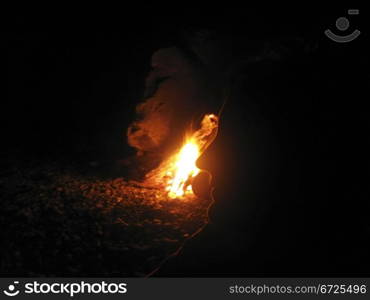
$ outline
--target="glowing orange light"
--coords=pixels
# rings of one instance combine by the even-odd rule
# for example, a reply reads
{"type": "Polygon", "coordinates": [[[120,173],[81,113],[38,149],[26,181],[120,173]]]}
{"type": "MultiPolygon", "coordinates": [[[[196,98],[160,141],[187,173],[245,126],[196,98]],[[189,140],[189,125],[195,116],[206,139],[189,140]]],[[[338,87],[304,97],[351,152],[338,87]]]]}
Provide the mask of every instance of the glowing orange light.
{"type": "Polygon", "coordinates": [[[168,189],[169,193],[168,194],[170,198],[174,198],[181,197],[187,192],[191,192],[191,187],[189,181],[189,179],[195,176],[199,173],[199,169],[196,166],[196,161],[200,154],[199,148],[195,141],[189,140],[181,149],[176,160],[175,167],[175,174],[172,180],[168,180],[170,185],[168,189]]]}
{"type": "Polygon", "coordinates": [[[173,199],[178,198],[184,199],[185,197],[193,195],[192,185],[192,179],[201,171],[196,165],[196,161],[214,139],[217,135],[218,123],[218,117],[213,114],[207,114],[202,119],[200,128],[189,134],[182,147],[173,155],[161,163],[161,165],[147,174],[146,184],[153,186],[162,187],[167,193],[168,197],[173,199]]]}

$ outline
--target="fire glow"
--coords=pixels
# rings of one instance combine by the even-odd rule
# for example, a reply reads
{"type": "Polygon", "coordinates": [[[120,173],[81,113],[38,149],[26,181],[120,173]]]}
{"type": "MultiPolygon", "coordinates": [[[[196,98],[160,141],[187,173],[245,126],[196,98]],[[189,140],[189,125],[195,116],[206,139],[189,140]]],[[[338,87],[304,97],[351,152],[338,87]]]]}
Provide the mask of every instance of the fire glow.
{"type": "MultiPolygon", "coordinates": [[[[173,179],[169,180],[169,185],[166,189],[170,198],[174,198],[181,197],[186,193],[191,193],[192,189],[190,183],[191,178],[195,177],[200,171],[196,165],[196,161],[200,155],[199,147],[195,141],[191,139],[184,145],[180,151],[176,160],[175,167],[175,173],[173,179]]],[[[172,173],[167,174],[172,176],[172,173]]]]}
{"type": "Polygon", "coordinates": [[[199,129],[191,133],[177,152],[168,159],[163,162],[157,169],[151,171],[147,176],[146,183],[152,185],[159,186],[163,186],[169,198],[174,199],[183,199],[187,197],[194,196],[192,185],[193,178],[201,171],[196,165],[196,161],[213,141],[217,135],[218,127],[218,117],[213,114],[206,114],[202,120],[199,129]]]}

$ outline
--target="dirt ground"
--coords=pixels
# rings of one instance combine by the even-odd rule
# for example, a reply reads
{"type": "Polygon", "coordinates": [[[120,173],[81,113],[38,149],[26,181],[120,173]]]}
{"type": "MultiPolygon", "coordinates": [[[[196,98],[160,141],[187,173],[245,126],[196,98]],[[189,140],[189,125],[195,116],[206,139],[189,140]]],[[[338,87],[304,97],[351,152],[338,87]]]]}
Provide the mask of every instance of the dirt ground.
{"type": "Polygon", "coordinates": [[[107,176],[103,179],[97,175],[95,162],[83,165],[69,161],[63,162],[28,160],[12,160],[9,156],[0,171],[1,207],[2,212],[0,216],[2,246],[0,271],[3,276],[144,276],[151,274],[165,261],[180,250],[185,242],[203,228],[208,222],[207,209],[210,204],[195,198],[184,201],[176,199],[168,199],[163,192],[142,186],[136,182],[128,181],[121,177],[107,176]]]}

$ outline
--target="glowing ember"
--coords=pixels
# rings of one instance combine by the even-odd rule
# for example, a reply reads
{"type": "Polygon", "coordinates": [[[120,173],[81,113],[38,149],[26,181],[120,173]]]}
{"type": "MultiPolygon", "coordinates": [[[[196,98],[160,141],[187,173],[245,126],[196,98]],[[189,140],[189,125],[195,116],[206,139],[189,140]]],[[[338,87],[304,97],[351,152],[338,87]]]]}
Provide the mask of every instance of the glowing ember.
{"type": "Polygon", "coordinates": [[[201,171],[196,165],[197,160],[215,138],[217,134],[218,126],[218,117],[213,114],[204,115],[200,128],[192,133],[189,138],[186,139],[184,144],[177,153],[166,160],[156,169],[147,174],[146,184],[157,186],[159,187],[164,185],[165,190],[167,191],[170,198],[183,198],[189,195],[193,195],[192,185],[192,179],[201,171]]]}

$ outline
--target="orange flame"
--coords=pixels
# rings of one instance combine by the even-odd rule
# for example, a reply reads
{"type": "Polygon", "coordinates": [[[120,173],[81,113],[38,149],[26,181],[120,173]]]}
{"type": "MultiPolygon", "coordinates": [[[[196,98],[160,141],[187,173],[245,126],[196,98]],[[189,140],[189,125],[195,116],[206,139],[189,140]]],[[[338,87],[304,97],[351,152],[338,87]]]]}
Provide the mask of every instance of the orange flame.
{"type": "Polygon", "coordinates": [[[218,128],[218,117],[213,114],[208,114],[203,117],[200,128],[192,133],[189,138],[187,138],[184,144],[177,153],[162,163],[157,169],[153,170],[146,175],[147,178],[146,183],[152,185],[161,186],[165,185],[165,189],[168,193],[168,197],[173,199],[178,198],[182,198],[188,195],[193,195],[192,185],[191,187],[192,179],[201,171],[196,165],[196,161],[214,139],[216,137],[218,128]]]}
{"type": "Polygon", "coordinates": [[[197,175],[200,171],[196,165],[196,160],[199,158],[200,154],[199,148],[196,142],[191,138],[181,149],[176,159],[175,168],[175,173],[173,179],[169,180],[169,185],[167,188],[169,197],[172,198],[182,197],[186,192],[189,193],[192,191],[189,183],[189,179],[197,175]]]}

